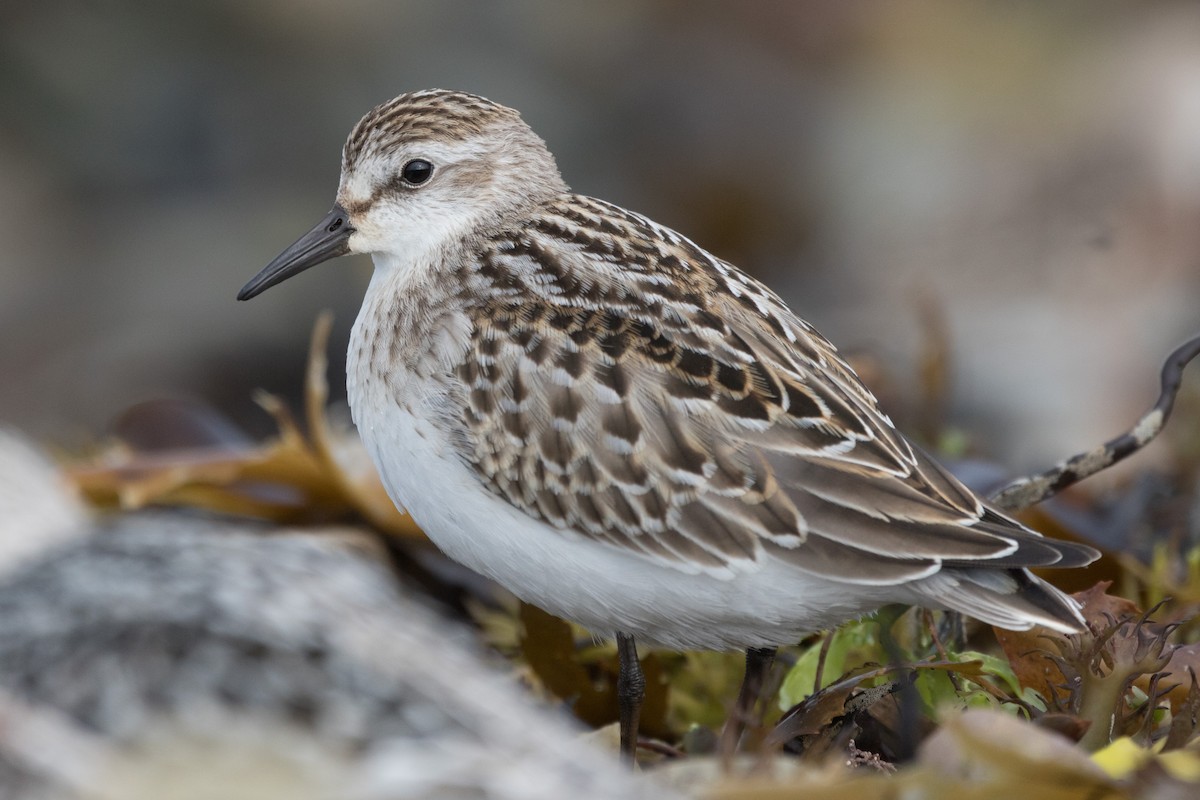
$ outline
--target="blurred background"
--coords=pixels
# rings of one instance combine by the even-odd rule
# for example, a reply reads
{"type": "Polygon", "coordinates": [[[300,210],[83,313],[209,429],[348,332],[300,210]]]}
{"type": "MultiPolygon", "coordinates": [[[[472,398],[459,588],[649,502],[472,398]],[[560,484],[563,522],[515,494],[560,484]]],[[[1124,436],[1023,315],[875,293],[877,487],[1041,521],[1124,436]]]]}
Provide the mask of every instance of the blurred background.
{"type": "Polygon", "coordinates": [[[200,397],[255,434],[274,427],[250,397],[255,388],[298,395],[310,328],[322,307],[337,312],[330,383],[342,393],[342,352],[372,266],[365,256],[330,263],[244,304],[233,301],[240,285],[326,211],[334,199],[342,140],[363,112],[405,90],[436,87],[469,90],[516,108],[550,145],[572,187],[646,213],[771,284],[794,309],[847,351],[863,355],[896,417],[912,420],[920,399],[919,365],[934,338],[949,347],[948,419],[1015,472],[1073,453],[1123,429],[1154,399],[1160,362],[1174,344],[1200,329],[1200,4],[1193,2],[943,0],[939,2],[610,0],[606,3],[316,0],[178,2],[7,0],[0,16],[0,420],[54,446],[76,450],[103,436],[122,408],[155,397],[200,397]]]}

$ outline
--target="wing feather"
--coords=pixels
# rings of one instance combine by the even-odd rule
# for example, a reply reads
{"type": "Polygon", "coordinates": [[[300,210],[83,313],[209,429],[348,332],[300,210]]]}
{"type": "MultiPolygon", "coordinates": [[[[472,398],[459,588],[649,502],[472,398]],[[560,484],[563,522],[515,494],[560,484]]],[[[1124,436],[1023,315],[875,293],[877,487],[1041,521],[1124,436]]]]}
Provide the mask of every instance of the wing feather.
{"type": "MultiPolygon", "coordinates": [[[[981,503],[973,493],[896,431],[873,397],[828,341],[789,311],[769,290],[670,231],[596,201],[576,197],[576,206],[534,231],[498,237],[485,263],[504,291],[470,308],[474,334],[459,373],[464,397],[464,459],[493,493],[554,527],[571,530],[688,572],[724,574],[755,567],[767,553],[814,574],[871,585],[920,581],[947,565],[1009,568],[1085,561],[1089,548],[1050,541],[981,503]]],[[[977,593],[994,593],[990,588],[971,583],[977,593]]]]}

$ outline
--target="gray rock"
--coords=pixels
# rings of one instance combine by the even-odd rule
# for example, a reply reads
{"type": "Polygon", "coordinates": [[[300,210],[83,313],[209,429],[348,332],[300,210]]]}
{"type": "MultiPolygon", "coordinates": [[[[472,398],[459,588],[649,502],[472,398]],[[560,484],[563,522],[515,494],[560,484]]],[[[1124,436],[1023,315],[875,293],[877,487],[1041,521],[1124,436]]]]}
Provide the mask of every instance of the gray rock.
{"type": "Polygon", "coordinates": [[[507,679],[486,665],[467,631],[404,591],[367,536],[286,532],[251,523],[157,511],[117,517],[0,575],[0,796],[23,798],[465,798],[662,797],[662,791],[619,768],[615,754],[592,749],[566,719],[535,706],[507,679]]]}

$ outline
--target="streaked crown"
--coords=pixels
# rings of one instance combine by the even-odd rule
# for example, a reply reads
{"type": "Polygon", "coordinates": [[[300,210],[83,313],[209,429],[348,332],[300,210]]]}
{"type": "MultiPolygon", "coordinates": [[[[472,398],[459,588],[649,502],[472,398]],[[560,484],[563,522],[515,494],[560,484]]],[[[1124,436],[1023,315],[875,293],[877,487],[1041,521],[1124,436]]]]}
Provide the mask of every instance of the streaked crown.
{"type": "Polygon", "coordinates": [[[505,123],[522,125],[518,112],[482,97],[461,92],[436,89],[403,94],[372,109],[353,128],[343,149],[342,168],[349,171],[363,157],[385,157],[407,143],[419,142],[424,139],[456,140],[484,134],[490,127],[502,127],[505,123]]]}

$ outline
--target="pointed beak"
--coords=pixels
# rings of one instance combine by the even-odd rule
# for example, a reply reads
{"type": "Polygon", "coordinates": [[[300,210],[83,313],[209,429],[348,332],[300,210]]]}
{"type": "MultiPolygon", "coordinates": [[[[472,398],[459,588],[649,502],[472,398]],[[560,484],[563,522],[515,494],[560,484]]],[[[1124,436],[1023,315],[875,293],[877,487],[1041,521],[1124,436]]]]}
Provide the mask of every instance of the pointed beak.
{"type": "Polygon", "coordinates": [[[243,287],[237,296],[237,300],[249,300],[272,286],[324,261],[344,255],[349,252],[348,240],[355,230],[349,225],[347,212],[336,203],[329,213],[309,231],[284,250],[243,287]]]}

